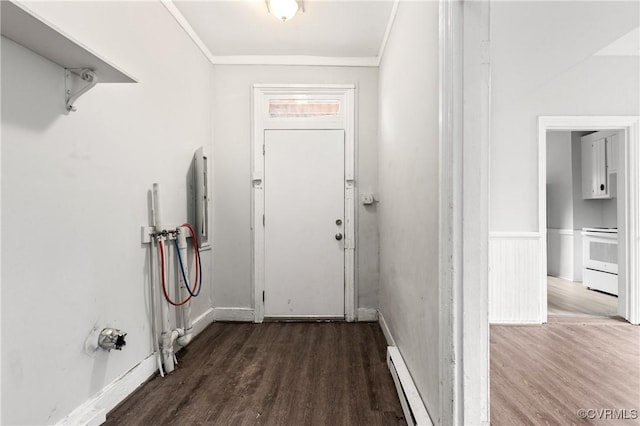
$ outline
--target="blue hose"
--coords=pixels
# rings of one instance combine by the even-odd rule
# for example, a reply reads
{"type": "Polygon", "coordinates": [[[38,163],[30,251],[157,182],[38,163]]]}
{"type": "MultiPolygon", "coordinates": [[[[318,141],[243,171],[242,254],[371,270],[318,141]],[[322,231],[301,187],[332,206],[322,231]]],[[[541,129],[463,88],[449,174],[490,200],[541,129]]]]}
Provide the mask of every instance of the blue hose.
{"type": "Polygon", "coordinates": [[[202,280],[200,253],[197,249],[198,260],[197,258],[197,264],[199,275],[199,281],[200,282],[196,283],[197,287],[197,291],[193,292],[189,285],[186,275],[180,251],[177,240],[174,240],[174,244],[176,248],[177,253],[181,271],[186,288],[189,293],[192,297],[197,297],[201,291],[202,285],[201,286],[202,280]]]}

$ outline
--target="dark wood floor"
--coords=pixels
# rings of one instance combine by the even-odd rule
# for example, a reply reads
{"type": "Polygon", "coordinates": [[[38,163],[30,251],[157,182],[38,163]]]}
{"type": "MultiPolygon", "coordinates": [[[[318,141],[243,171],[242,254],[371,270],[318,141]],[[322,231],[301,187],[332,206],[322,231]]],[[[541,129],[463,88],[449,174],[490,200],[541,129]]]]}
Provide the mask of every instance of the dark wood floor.
{"type": "Polygon", "coordinates": [[[406,425],[394,385],[386,364],[386,343],[377,323],[337,323],[214,323],[181,352],[179,367],[165,378],[155,377],[108,415],[106,425],[195,425],[199,424],[230,425],[406,425]]]}
{"type": "MultiPolygon", "coordinates": [[[[640,424],[640,357],[640,327],[631,325],[620,319],[555,317],[549,316],[549,324],[528,326],[491,326],[490,335],[491,360],[490,381],[491,425],[544,425],[603,424],[633,425],[640,424]],[[626,415],[628,420],[615,420],[612,413],[601,412],[602,419],[581,419],[578,414],[579,409],[594,410],[622,410],[615,415],[626,415]]],[[[597,412],[590,412],[589,416],[597,416],[597,412]]]]}

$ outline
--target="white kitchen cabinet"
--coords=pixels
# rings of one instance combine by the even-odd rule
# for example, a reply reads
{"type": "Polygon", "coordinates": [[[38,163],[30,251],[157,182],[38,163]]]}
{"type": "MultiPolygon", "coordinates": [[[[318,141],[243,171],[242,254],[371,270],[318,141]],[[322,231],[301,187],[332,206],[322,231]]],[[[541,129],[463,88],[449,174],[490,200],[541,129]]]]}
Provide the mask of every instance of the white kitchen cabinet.
{"type": "Polygon", "coordinates": [[[607,171],[609,173],[617,173],[618,169],[618,151],[620,143],[620,134],[619,132],[606,138],[606,149],[607,171]]]}
{"type": "Polygon", "coordinates": [[[595,199],[610,198],[608,188],[608,176],[606,166],[606,138],[601,138],[593,140],[586,140],[584,136],[581,144],[582,164],[582,187],[583,199],[595,199]]]}
{"type": "Polygon", "coordinates": [[[619,135],[618,131],[600,131],[581,137],[582,193],[583,199],[610,199],[613,195],[610,189],[611,179],[615,179],[617,170],[618,143],[619,135]]]}

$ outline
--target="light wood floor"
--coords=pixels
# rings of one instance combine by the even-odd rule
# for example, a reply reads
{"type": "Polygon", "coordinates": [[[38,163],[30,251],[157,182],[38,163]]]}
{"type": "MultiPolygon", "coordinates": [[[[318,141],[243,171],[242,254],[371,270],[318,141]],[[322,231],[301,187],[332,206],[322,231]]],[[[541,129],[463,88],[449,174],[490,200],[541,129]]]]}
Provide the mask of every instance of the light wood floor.
{"type": "Polygon", "coordinates": [[[378,323],[214,323],[181,352],[179,367],[165,378],[155,377],[108,415],[106,425],[383,425],[406,425],[396,391],[386,363],[386,343],[378,323]]]}
{"type": "Polygon", "coordinates": [[[614,296],[599,292],[587,289],[582,284],[555,277],[547,276],[547,285],[548,315],[555,315],[584,316],[602,316],[609,317],[618,315],[617,307],[618,305],[618,298],[614,296]]]}
{"type": "Polygon", "coordinates": [[[491,421],[493,426],[599,424],[638,425],[640,420],[582,420],[577,414],[579,409],[609,409],[626,410],[629,417],[633,417],[631,409],[640,415],[640,327],[631,325],[619,319],[610,318],[551,316],[549,324],[528,326],[508,326],[492,325],[490,331],[490,385],[491,421]]]}

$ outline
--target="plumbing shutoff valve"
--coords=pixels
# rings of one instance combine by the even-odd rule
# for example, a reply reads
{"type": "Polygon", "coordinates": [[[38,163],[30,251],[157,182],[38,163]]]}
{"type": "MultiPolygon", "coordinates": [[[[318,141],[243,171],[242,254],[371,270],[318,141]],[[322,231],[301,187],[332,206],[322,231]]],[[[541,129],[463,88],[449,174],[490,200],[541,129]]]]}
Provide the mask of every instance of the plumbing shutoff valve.
{"type": "Polygon", "coordinates": [[[100,332],[98,340],[98,346],[103,349],[109,351],[112,349],[120,350],[126,345],[125,338],[127,333],[117,329],[111,328],[105,328],[100,332]]]}

